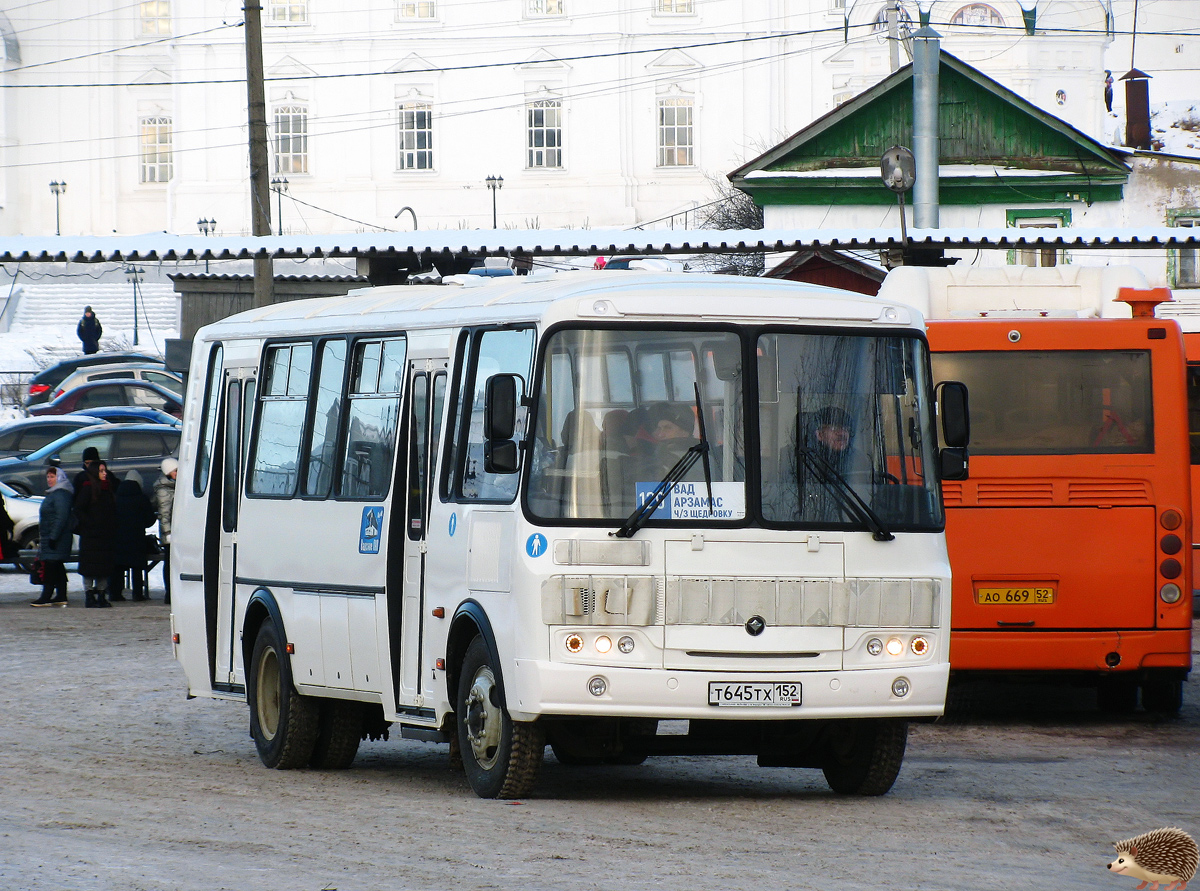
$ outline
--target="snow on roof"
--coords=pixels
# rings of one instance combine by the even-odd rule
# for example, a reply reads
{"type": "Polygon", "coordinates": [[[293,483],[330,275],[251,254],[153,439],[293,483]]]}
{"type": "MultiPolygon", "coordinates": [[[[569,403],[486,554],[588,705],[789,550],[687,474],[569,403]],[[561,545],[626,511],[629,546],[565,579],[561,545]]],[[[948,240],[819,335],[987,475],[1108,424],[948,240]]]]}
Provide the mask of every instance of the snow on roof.
{"type": "MultiPolygon", "coordinates": [[[[429,256],[438,254],[564,256],[611,256],[615,254],[678,254],[789,251],[823,246],[844,249],[884,249],[904,246],[899,229],[824,228],[818,229],[705,230],[433,230],[398,233],[334,233],[308,236],[210,237],[156,233],[134,236],[23,236],[0,238],[0,262],[134,262],[217,259],[324,257],[429,256]]],[[[1132,248],[1157,248],[1200,245],[1200,230],[1191,228],[1149,227],[1137,228],[1106,227],[1100,228],[956,228],[908,230],[911,245],[950,248],[1007,248],[1029,246],[1132,248]]]]}

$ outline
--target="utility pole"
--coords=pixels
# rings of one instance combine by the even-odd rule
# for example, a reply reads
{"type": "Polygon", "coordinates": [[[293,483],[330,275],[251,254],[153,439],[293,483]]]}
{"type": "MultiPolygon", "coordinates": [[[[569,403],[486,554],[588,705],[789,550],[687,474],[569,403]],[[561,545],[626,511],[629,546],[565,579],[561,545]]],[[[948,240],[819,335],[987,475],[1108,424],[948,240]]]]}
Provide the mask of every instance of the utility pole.
{"type": "Polygon", "coordinates": [[[899,23],[899,3],[899,2],[890,3],[886,10],[886,15],[888,34],[889,58],[889,71],[896,72],[900,66],[899,23]]]}
{"type": "MultiPolygon", "coordinates": [[[[252,235],[257,236],[271,236],[269,157],[261,32],[261,0],[245,0],[244,17],[246,48],[252,235]]],[[[273,264],[270,254],[256,254],[254,260],[254,307],[263,307],[273,303],[273,264]]]]}

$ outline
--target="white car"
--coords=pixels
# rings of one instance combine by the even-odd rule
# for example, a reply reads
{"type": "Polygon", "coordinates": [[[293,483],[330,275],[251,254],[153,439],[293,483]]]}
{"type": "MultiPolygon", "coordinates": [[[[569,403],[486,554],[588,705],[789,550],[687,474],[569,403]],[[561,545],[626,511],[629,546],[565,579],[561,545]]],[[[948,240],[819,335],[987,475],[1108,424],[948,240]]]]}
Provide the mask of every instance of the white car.
{"type": "Polygon", "coordinates": [[[82,368],[67,377],[52,390],[49,401],[53,401],[64,393],[83,384],[108,380],[138,380],[157,384],[181,397],[183,392],[183,382],[181,376],[167,371],[163,365],[123,363],[115,363],[108,365],[91,366],[82,368]]]}
{"type": "MultiPolygon", "coordinates": [[[[39,517],[40,507],[43,500],[42,496],[25,496],[0,481],[0,493],[3,497],[3,507],[15,524],[13,539],[21,550],[36,549],[39,539],[39,517]]],[[[30,568],[27,562],[18,557],[13,561],[18,568],[26,571],[30,568]]]]}

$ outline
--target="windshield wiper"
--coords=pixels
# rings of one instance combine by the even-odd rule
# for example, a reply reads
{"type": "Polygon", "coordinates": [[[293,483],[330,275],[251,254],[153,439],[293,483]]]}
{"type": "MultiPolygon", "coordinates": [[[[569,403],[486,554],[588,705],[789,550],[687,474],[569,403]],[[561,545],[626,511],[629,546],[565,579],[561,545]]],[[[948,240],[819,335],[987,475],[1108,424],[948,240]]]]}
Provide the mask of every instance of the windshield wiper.
{"type": "Polygon", "coordinates": [[[879,517],[838,470],[824,458],[808,449],[798,447],[797,451],[803,456],[806,465],[812,474],[824,484],[835,496],[844,510],[870,529],[875,541],[890,541],[895,539],[895,535],[887,529],[879,517]]]}
{"type": "Polygon", "coordinates": [[[705,481],[707,488],[709,514],[713,514],[713,501],[711,471],[709,456],[710,447],[706,435],[698,384],[694,385],[698,421],[699,442],[688,448],[668,471],[660,482],[646,500],[632,512],[620,528],[609,534],[616,537],[631,538],[660,506],[676,483],[680,482],[694,465],[698,459],[702,459],[705,481]]]}

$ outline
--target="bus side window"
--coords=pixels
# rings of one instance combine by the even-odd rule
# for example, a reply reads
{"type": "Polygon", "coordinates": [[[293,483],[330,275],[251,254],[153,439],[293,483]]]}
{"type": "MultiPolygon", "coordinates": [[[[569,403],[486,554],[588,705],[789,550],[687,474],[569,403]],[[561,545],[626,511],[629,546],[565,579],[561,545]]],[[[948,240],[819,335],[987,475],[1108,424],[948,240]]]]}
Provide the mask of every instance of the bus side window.
{"type": "Polygon", "coordinates": [[[310,343],[272,345],[268,348],[264,365],[264,378],[260,393],[260,408],[258,428],[255,432],[254,454],[247,489],[250,494],[282,496],[294,495],[299,474],[299,456],[308,398],[313,349],[310,343]]]}
{"type": "Polygon", "coordinates": [[[308,443],[306,479],[304,485],[304,495],[326,497],[331,493],[341,415],[343,379],[347,353],[345,340],[326,341],[321,349],[314,417],[308,443]]]}
{"type": "Polygon", "coordinates": [[[1187,386],[1188,420],[1191,462],[1194,465],[1200,464],[1200,364],[1187,364],[1187,386]]]}
{"type": "Polygon", "coordinates": [[[386,495],[391,481],[404,376],[406,340],[402,337],[379,340],[360,340],[354,344],[354,355],[346,412],[346,429],[339,492],[342,497],[379,499],[386,495]]]}
{"type": "Polygon", "coordinates": [[[223,347],[218,343],[213,348],[209,359],[204,401],[204,405],[193,488],[194,496],[201,497],[206,490],[211,469],[216,428],[217,412],[220,400],[220,388],[223,359],[223,347]]]}
{"type": "MultiPolygon", "coordinates": [[[[455,457],[453,492],[458,500],[509,503],[516,497],[519,474],[488,474],[484,468],[484,432],[483,428],[484,396],[488,378],[497,373],[518,374],[526,383],[526,391],[520,396],[527,396],[535,337],[534,328],[520,329],[486,330],[475,333],[470,370],[462,390],[461,410],[456,420],[456,441],[462,445],[455,457]]],[[[518,410],[516,440],[524,439],[527,411],[518,410]]]]}

